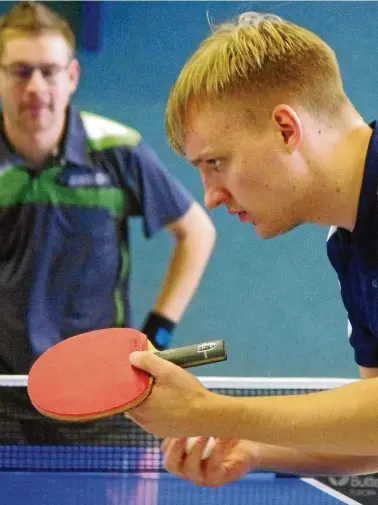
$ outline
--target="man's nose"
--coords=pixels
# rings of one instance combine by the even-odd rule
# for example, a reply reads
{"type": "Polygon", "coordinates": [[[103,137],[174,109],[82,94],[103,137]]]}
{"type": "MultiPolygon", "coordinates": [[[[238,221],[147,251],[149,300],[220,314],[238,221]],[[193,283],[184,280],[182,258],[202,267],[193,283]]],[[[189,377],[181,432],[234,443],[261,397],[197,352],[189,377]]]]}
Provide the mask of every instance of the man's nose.
{"type": "Polygon", "coordinates": [[[35,92],[43,90],[46,86],[46,82],[40,70],[38,69],[34,69],[29,79],[26,87],[29,92],[35,92]]]}
{"type": "Polygon", "coordinates": [[[218,187],[214,187],[204,186],[204,203],[205,207],[211,210],[216,208],[221,205],[226,205],[228,200],[228,192],[224,189],[218,187]]]}

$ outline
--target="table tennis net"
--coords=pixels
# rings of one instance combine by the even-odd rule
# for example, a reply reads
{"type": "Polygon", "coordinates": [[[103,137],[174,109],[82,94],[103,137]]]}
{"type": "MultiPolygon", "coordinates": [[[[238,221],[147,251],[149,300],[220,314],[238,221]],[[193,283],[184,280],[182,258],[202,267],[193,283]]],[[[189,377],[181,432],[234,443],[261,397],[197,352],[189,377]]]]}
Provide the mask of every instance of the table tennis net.
{"type": "MultiPolygon", "coordinates": [[[[21,471],[61,471],[114,472],[134,473],[164,471],[160,448],[161,440],[146,432],[122,415],[117,415],[110,418],[84,423],[68,423],[44,418],[31,405],[26,392],[27,376],[6,376],[0,377],[0,470],[21,471]]],[[[268,378],[200,377],[201,382],[209,389],[219,394],[235,396],[266,396],[300,394],[306,394],[341,386],[351,381],[350,379],[268,378]]]]}

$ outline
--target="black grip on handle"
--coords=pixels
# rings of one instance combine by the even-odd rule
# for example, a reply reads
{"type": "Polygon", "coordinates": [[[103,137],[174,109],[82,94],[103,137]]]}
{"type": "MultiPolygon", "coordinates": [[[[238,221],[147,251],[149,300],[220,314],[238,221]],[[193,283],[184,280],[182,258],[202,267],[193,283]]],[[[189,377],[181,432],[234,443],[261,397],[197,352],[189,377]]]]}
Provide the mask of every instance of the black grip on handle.
{"type": "Polygon", "coordinates": [[[227,359],[227,354],[225,344],[223,340],[218,340],[216,341],[212,341],[176,348],[165,350],[166,351],[155,352],[156,355],[181,367],[182,368],[187,368],[223,361],[227,359]]]}

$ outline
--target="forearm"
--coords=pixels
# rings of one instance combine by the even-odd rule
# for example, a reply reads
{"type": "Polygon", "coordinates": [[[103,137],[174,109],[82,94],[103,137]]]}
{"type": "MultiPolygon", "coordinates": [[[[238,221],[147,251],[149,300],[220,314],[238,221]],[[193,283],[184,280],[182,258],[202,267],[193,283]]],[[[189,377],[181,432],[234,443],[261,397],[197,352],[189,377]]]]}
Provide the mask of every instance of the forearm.
{"type": "Polygon", "coordinates": [[[189,235],[184,238],[177,238],[160,291],[154,305],[153,310],[176,322],[179,321],[196,290],[203,274],[207,264],[214,245],[215,237],[215,233],[211,225],[202,229],[194,235],[189,235]]]}
{"type": "Polygon", "coordinates": [[[360,475],[378,472],[378,456],[358,456],[340,455],[316,453],[308,453],[291,448],[281,447],[264,444],[260,444],[261,464],[259,469],[305,476],[320,476],[343,475],[360,475]]]}
{"type": "Polygon", "coordinates": [[[234,438],[236,429],[239,438],[306,451],[336,454],[349,454],[378,456],[378,378],[358,381],[346,386],[319,393],[304,395],[269,397],[240,398],[215,395],[205,401],[202,407],[207,414],[208,427],[203,423],[200,434],[234,438]]]}

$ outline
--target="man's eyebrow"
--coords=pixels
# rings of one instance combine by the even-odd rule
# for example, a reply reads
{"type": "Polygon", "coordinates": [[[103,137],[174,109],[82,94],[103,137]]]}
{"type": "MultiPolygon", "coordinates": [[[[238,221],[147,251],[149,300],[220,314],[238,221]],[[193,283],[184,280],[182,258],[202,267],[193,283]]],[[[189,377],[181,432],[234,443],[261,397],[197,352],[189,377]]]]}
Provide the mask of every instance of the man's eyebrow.
{"type": "Polygon", "coordinates": [[[204,159],[200,156],[201,157],[197,157],[192,159],[188,158],[188,162],[197,167],[198,167],[198,166],[203,160],[204,159]]]}
{"type": "Polygon", "coordinates": [[[48,66],[52,66],[56,65],[60,66],[60,63],[56,62],[47,62],[37,63],[28,61],[20,60],[15,60],[17,61],[12,61],[9,63],[5,64],[5,66],[23,66],[32,67],[41,66],[39,67],[48,66]]]}
{"type": "Polygon", "coordinates": [[[211,159],[215,157],[211,148],[205,148],[197,157],[193,158],[187,158],[188,161],[195,166],[197,166],[206,159],[211,159]]]}

